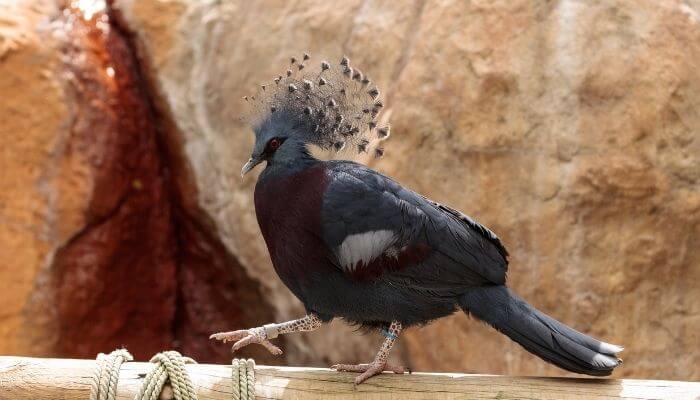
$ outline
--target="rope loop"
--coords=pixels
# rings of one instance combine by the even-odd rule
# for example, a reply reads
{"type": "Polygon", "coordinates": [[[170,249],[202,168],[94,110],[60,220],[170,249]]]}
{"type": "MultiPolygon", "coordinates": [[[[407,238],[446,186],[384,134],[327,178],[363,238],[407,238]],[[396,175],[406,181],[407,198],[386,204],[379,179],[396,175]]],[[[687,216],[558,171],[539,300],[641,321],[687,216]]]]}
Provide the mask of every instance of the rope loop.
{"type": "MultiPolygon", "coordinates": [[[[157,354],[151,358],[150,362],[155,364],[154,368],[146,374],[135,400],[158,400],[165,384],[169,381],[173,397],[177,400],[197,400],[197,396],[190,378],[184,365],[196,363],[192,358],[182,356],[178,351],[166,351],[157,354]]],[[[116,392],[121,365],[125,362],[134,360],[132,356],[126,349],[118,349],[107,355],[101,352],[97,357],[97,366],[91,383],[90,400],[116,400],[116,392]]],[[[234,400],[255,400],[255,363],[253,359],[232,359],[232,394],[234,400]]]]}
{"type": "Polygon", "coordinates": [[[118,349],[107,355],[103,353],[99,353],[97,357],[97,365],[91,386],[90,396],[90,400],[115,400],[120,367],[124,362],[133,360],[132,355],[125,349],[118,349]]]}
{"type": "Polygon", "coordinates": [[[232,392],[234,400],[255,400],[255,377],[254,373],[255,367],[255,363],[253,359],[232,359],[232,392]]]}
{"type": "Polygon", "coordinates": [[[185,364],[197,363],[189,357],[183,357],[178,351],[166,351],[157,354],[151,358],[150,362],[156,365],[146,376],[135,400],[157,400],[159,397],[165,383],[169,380],[175,400],[197,400],[197,396],[188,374],[185,368],[185,364]]]}

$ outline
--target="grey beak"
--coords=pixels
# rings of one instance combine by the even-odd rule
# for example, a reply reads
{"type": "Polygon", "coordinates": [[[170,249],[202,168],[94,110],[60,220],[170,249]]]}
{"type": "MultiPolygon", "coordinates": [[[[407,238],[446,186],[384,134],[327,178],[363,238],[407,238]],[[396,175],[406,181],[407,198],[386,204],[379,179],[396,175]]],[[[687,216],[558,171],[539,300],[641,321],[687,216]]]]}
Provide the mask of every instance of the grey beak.
{"type": "Polygon", "coordinates": [[[241,171],[241,177],[242,177],[260,163],[260,160],[254,158],[250,158],[243,167],[241,171]]]}

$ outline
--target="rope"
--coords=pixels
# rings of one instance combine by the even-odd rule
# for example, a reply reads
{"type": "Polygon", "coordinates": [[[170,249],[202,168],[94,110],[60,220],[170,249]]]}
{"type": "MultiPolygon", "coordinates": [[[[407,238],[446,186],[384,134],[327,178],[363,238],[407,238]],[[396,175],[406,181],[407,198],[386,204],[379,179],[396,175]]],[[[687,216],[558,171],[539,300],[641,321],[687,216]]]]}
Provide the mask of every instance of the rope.
{"type": "Polygon", "coordinates": [[[195,363],[194,360],[188,357],[184,357],[176,351],[167,351],[156,354],[149,362],[157,364],[146,376],[135,400],[158,400],[164,384],[168,379],[173,392],[175,400],[197,400],[197,396],[188,374],[185,369],[185,364],[195,363]]]}
{"type": "Polygon", "coordinates": [[[120,367],[126,361],[133,361],[132,355],[126,349],[118,349],[107,355],[103,353],[98,354],[97,359],[97,365],[91,386],[90,396],[90,400],[115,400],[120,367]]]}
{"type": "Polygon", "coordinates": [[[254,373],[255,363],[253,359],[232,359],[232,392],[234,400],[255,400],[255,378],[254,373]]]}
{"type": "MultiPolygon", "coordinates": [[[[147,373],[135,400],[158,400],[165,383],[169,381],[175,400],[197,400],[197,396],[184,364],[196,363],[192,358],[182,356],[178,351],[165,351],[157,354],[149,361],[157,365],[147,373]]],[[[97,365],[91,385],[90,400],[116,400],[116,392],[120,367],[124,362],[133,360],[132,355],[125,349],[118,349],[107,355],[100,353],[97,357],[97,365]]],[[[255,363],[253,359],[232,359],[232,394],[234,400],[255,400],[255,363]]]]}

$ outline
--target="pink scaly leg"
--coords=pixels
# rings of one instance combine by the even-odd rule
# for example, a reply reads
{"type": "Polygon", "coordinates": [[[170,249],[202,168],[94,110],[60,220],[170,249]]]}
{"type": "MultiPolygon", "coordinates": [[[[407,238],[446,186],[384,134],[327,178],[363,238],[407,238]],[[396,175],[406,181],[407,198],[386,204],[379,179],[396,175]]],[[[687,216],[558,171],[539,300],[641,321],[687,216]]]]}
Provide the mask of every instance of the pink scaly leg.
{"type": "Polygon", "coordinates": [[[234,352],[247,345],[255,343],[263,345],[269,352],[275,355],[282,355],[282,350],[269,341],[275,338],[280,334],[284,334],[296,332],[312,331],[317,329],[321,326],[322,322],[315,314],[309,314],[302,318],[277,324],[273,323],[258,327],[249,329],[211,334],[210,339],[221,340],[223,343],[235,341],[232,350],[234,352]]]}
{"type": "Polygon", "coordinates": [[[386,339],[383,343],[379,351],[372,362],[368,364],[348,365],[350,364],[337,364],[329,367],[338,371],[355,372],[363,372],[355,380],[355,384],[358,385],[374,375],[378,375],[384,371],[390,371],[399,374],[403,374],[406,369],[402,366],[396,366],[392,365],[387,362],[388,355],[399,335],[402,329],[402,324],[394,320],[391,324],[388,330],[384,332],[386,339]]]}

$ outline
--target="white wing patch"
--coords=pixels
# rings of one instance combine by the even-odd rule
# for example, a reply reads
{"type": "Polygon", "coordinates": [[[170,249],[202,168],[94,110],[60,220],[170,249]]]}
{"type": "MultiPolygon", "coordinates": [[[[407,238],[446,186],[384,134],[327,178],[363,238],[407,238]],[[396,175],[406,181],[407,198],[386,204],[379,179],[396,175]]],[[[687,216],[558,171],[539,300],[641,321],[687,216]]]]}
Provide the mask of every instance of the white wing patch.
{"type": "Polygon", "coordinates": [[[349,271],[353,271],[361,265],[366,265],[372,260],[379,256],[395,243],[396,239],[394,232],[390,230],[379,230],[360,233],[347,236],[337,249],[337,254],[340,262],[343,268],[349,271]]]}

